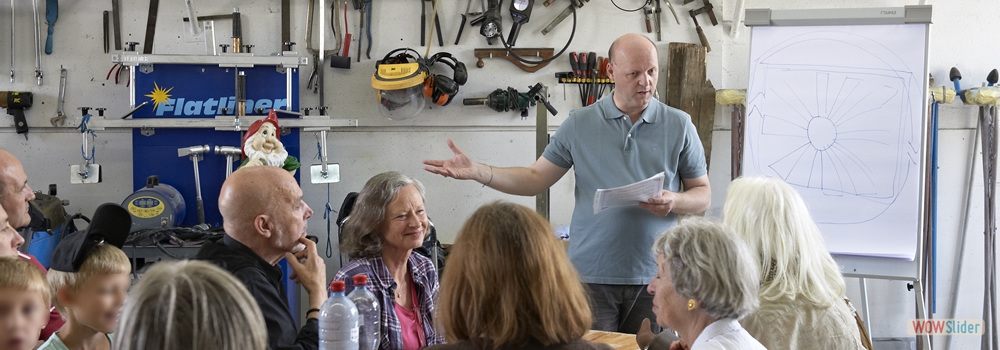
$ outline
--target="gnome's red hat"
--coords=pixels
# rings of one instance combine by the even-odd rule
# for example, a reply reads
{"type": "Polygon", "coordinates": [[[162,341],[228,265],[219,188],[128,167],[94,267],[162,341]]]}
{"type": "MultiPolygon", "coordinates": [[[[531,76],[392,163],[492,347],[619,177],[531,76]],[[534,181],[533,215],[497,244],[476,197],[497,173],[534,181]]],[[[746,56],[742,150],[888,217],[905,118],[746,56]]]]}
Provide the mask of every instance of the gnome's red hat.
{"type": "Polygon", "coordinates": [[[243,151],[243,157],[246,158],[247,156],[244,149],[246,146],[247,139],[251,136],[255,135],[258,132],[260,128],[265,122],[273,124],[276,130],[276,134],[275,136],[280,142],[280,134],[281,134],[277,116],[275,111],[271,109],[267,117],[263,119],[253,122],[249,127],[243,138],[243,144],[241,148],[243,151]]]}

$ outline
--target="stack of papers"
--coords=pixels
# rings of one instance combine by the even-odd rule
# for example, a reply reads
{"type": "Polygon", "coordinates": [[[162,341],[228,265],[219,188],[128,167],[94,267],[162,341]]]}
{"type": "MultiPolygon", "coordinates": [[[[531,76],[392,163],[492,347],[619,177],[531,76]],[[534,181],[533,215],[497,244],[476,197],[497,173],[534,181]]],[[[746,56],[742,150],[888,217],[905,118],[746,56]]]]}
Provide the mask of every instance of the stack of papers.
{"type": "Polygon", "coordinates": [[[608,189],[597,189],[594,199],[594,215],[611,208],[638,205],[638,202],[644,202],[651,198],[659,198],[662,190],[665,177],[664,171],[649,178],[629,185],[608,189]]]}

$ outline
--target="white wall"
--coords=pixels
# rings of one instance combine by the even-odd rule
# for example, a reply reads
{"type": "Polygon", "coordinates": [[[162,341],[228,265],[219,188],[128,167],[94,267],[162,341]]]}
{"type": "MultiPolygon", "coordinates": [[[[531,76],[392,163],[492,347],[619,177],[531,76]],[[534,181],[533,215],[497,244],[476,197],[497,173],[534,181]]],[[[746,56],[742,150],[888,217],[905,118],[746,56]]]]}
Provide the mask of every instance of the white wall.
{"type": "MultiPolygon", "coordinates": [[[[364,59],[349,70],[326,70],[326,104],[332,107],[334,116],[359,118],[361,127],[330,133],[331,160],[341,163],[342,183],[332,185],[331,204],[337,209],[345,193],[358,190],[369,177],[384,170],[399,170],[419,177],[429,189],[428,209],[446,243],[451,241],[463,221],[478,205],[500,198],[532,206],[534,199],[504,195],[471,182],[459,182],[422,172],[421,159],[450,157],[445,138],[452,138],[478,161],[496,165],[529,165],[534,159],[534,113],[525,121],[515,113],[495,113],[485,107],[464,107],[458,101],[449,106],[424,111],[416,120],[390,122],[377,114],[369,82],[376,60],[393,48],[409,46],[418,49],[419,10],[417,1],[375,1],[372,59],[364,59]]],[[[43,56],[44,86],[36,86],[32,77],[34,63],[30,5],[19,0],[14,9],[17,19],[14,33],[17,82],[11,85],[4,76],[0,81],[0,90],[33,91],[36,105],[28,112],[30,126],[46,126],[55,112],[59,65],[70,70],[65,105],[71,116],[77,116],[76,106],[107,107],[110,117],[128,111],[127,90],[103,80],[112,63],[102,49],[101,11],[111,9],[108,1],[63,1],[56,28],[55,53],[43,56]]],[[[981,318],[983,267],[982,221],[981,166],[977,166],[962,275],[953,275],[964,202],[975,115],[974,109],[956,104],[941,107],[938,311],[935,317],[948,317],[948,297],[958,292],[957,318],[981,318]]],[[[102,202],[119,202],[132,192],[130,134],[121,130],[99,133],[98,160],[105,168],[102,185],[69,185],[69,165],[80,162],[78,133],[34,128],[27,141],[13,133],[10,117],[0,117],[0,146],[23,159],[33,187],[42,191],[49,183],[59,184],[61,197],[72,200],[68,211],[90,213],[102,202]]],[[[981,39],[1000,29],[993,17],[1000,9],[1000,4],[987,0],[934,2],[930,71],[942,85],[951,66],[961,67],[967,86],[983,80],[1000,50],[981,39]]],[[[570,69],[565,56],[536,73],[524,73],[501,59],[485,60],[486,68],[476,69],[472,48],[487,47],[477,28],[466,28],[460,47],[452,45],[465,1],[441,0],[440,11],[447,46],[439,50],[452,52],[469,67],[469,81],[457,98],[479,97],[509,85],[522,90],[538,81],[549,85],[550,99],[560,113],[549,120],[553,131],[572,109],[580,106],[574,87],[557,85],[552,73],[570,69]]],[[[641,14],[620,12],[607,1],[590,1],[579,13],[580,22],[570,51],[596,51],[604,55],[611,40],[624,33],[644,31],[641,14]]],[[[737,41],[730,38],[728,22],[712,28],[704,17],[699,17],[714,50],[708,54],[708,76],[717,88],[746,88],[748,74],[749,32],[745,27],[737,41]]],[[[279,50],[280,4],[276,1],[193,1],[198,15],[226,14],[237,5],[244,15],[245,42],[257,45],[254,52],[264,55],[279,50]]],[[[874,281],[869,284],[874,337],[906,336],[905,322],[913,316],[913,298],[903,282],[874,281]]],[[[204,53],[200,44],[186,43],[181,17],[187,16],[181,1],[163,1],[160,6],[154,53],[204,53]]],[[[726,107],[718,106],[712,160],[713,216],[719,212],[729,180],[729,114],[726,107]]],[[[518,47],[562,47],[570,32],[571,18],[546,37],[537,32],[568,3],[558,0],[550,9],[538,5],[518,41],[518,47]]],[[[747,8],[812,8],[904,6],[918,1],[888,0],[748,0],[747,8]]],[[[668,12],[663,14],[664,40],[658,43],[664,64],[667,42],[699,42],[685,10],[699,6],[699,2],[684,6],[674,0],[681,22],[678,26],[668,12]]],[[[124,41],[143,40],[148,1],[122,0],[124,41]]],[[[568,225],[572,209],[572,176],[567,176],[552,188],[552,222],[556,225],[568,225]]],[[[307,201],[318,212],[310,222],[310,233],[325,237],[325,222],[322,218],[326,187],[303,183],[307,201]]],[[[300,0],[292,3],[292,28],[296,47],[304,56],[306,3],[300,0]]],[[[5,2],[0,6],[0,63],[0,71],[6,75],[9,9],[5,2]]],[[[316,106],[319,98],[305,89],[309,67],[300,72],[301,106],[316,106]]],[[[731,19],[734,0],[716,0],[716,12],[721,21],[731,19]]],[[[302,160],[313,158],[314,137],[304,136],[302,160]]],[[[224,43],[230,29],[228,20],[216,22],[219,43],[224,43]]],[[[953,348],[969,348],[978,343],[978,338],[956,338],[953,348]]],[[[352,34],[357,38],[357,10],[348,11],[352,34]]],[[[857,282],[850,280],[849,297],[858,301],[857,282]]],[[[639,6],[640,0],[615,0],[623,7],[639,6]]],[[[335,258],[327,262],[332,275],[339,265],[335,258]]],[[[44,19],[44,1],[37,0],[44,19]]]]}

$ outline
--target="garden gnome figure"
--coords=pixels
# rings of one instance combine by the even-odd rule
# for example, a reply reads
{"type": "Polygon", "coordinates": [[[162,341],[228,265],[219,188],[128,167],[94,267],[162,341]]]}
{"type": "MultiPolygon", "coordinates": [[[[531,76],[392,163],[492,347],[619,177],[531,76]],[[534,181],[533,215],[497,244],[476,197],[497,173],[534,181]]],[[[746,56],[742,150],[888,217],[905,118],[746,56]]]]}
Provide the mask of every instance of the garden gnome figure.
{"type": "Polygon", "coordinates": [[[277,117],[275,111],[272,109],[266,118],[253,122],[244,137],[242,150],[245,158],[240,167],[249,166],[277,166],[282,168],[294,175],[300,165],[296,157],[289,155],[280,140],[280,130],[277,117]]]}

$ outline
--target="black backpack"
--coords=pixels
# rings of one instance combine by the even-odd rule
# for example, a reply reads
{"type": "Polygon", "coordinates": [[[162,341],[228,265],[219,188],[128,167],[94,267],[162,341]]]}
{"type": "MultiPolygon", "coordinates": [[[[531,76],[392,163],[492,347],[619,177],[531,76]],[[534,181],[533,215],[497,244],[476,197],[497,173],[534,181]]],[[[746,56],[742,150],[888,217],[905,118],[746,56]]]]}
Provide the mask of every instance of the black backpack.
{"type": "Polygon", "coordinates": [[[75,219],[82,219],[89,223],[89,218],[81,214],[71,215],[65,210],[65,202],[56,196],[56,190],[55,185],[50,185],[48,194],[40,193],[36,193],[36,198],[30,202],[29,209],[29,213],[30,221],[28,225],[19,229],[20,233],[26,242],[18,250],[27,254],[30,249],[35,233],[45,231],[50,233],[59,235],[59,240],[67,235],[79,231],[75,224],[75,219]]]}

